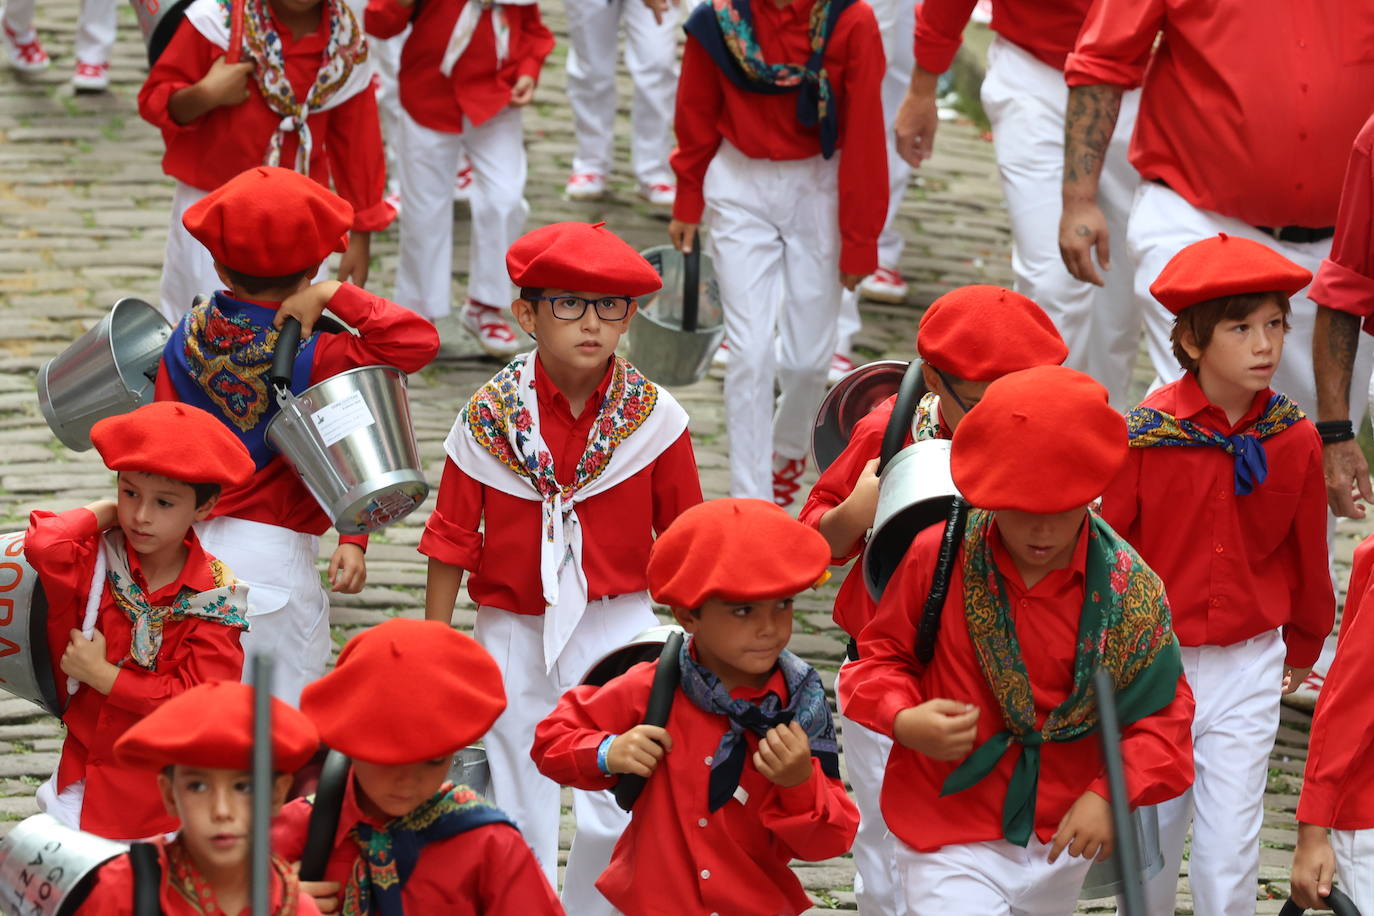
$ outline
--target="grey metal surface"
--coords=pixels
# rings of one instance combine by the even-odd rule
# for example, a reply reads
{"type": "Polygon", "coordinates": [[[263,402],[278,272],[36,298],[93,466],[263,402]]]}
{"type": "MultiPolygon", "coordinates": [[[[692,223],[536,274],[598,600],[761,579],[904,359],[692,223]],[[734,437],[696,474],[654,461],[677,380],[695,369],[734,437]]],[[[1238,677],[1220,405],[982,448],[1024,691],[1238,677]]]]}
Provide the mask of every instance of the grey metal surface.
{"type": "Polygon", "coordinates": [[[652,661],[658,658],[664,644],[672,633],[685,631],[675,624],[660,624],[638,634],[627,643],[610,651],[589,667],[579,683],[583,685],[603,686],[606,682],[623,673],[639,662],[652,661]]]}
{"type": "Polygon", "coordinates": [[[0,909],[11,916],[64,916],[73,912],[88,890],[95,871],[104,862],[127,851],[129,846],[66,827],[48,814],[36,814],[15,825],[0,843],[0,909]]]}
{"type": "Polygon", "coordinates": [[[450,769],[449,779],[456,784],[465,785],[485,797],[490,797],[490,771],[485,750],[479,746],[469,746],[459,750],[450,769]]]}
{"type": "Polygon", "coordinates": [[[28,563],[23,554],[24,532],[0,533],[0,678],[3,682],[0,689],[36,703],[54,716],[61,716],[62,708],[58,701],[47,641],[47,602],[36,572],[28,563]]]}
{"type": "MultiPolygon", "coordinates": [[[[1132,813],[1136,827],[1140,853],[1144,868],[1143,880],[1147,882],[1163,869],[1163,858],[1160,843],[1157,813],[1153,806],[1135,808],[1132,813]]],[[[1120,889],[1121,883],[1115,862],[1111,859],[1092,864],[1088,872],[1079,895],[1079,899],[1095,899],[1115,896],[1120,889]]]]}
{"type": "Polygon", "coordinates": [[[947,519],[953,498],[960,495],[950,473],[950,440],[930,439],[909,445],[894,457],[881,475],[878,502],[872,529],[862,560],[864,581],[870,595],[876,600],[917,534],[926,528],[947,519]]]}
{"type": "Polygon", "coordinates": [[[879,360],[857,367],[844,375],[833,385],[822,400],[813,425],[811,445],[812,458],[819,471],[824,471],[840,454],[849,442],[854,426],[885,399],[895,395],[909,363],[899,360],[879,360]]]}
{"type": "Polygon", "coordinates": [[[703,252],[700,256],[698,330],[685,332],[682,327],[683,273],[683,255],[671,246],[664,245],[647,249],[640,253],[659,271],[665,285],[659,292],[638,298],[638,311],[628,327],[629,361],[656,383],[669,387],[689,385],[699,381],[709,369],[712,358],[724,337],[723,313],[712,263],[703,252]]]}

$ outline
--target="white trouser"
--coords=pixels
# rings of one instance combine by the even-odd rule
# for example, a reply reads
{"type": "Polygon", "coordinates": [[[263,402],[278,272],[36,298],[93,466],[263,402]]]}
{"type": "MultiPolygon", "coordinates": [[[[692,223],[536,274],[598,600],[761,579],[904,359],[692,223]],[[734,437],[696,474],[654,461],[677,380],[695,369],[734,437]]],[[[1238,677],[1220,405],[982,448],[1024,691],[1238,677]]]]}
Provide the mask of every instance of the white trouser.
{"type": "MultiPolygon", "coordinates": [[[[110,62],[112,48],[116,38],[117,14],[117,0],[81,0],[74,46],[75,57],[78,62],[97,64],[110,62]]],[[[7,0],[3,5],[3,20],[22,39],[34,29],[36,0],[7,0]]]]}
{"type": "Polygon", "coordinates": [[[653,14],[641,0],[569,0],[565,3],[571,47],[567,59],[567,95],[574,119],[577,145],[572,172],[607,175],[612,167],[616,101],[616,68],[619,25],[625,28],[625,65],[633,84],[631,107],[631,163],[636,178],[643,184],[674,184],[668,159],[677,80],[677,53],[682,6],[670,3],[662,24],[656,23],[653,14]]]}
{"type": "MultiPolygon", "coordinates": [[[[871,730],[848,718],[841,711],[839,717],[842,733],[842,748],[848,777],[861,818],[852,851],[857,873],[854,880],[855,895],[861,916],[905,916],[908,910],[897,883],[896,856],[897,840],[888,829],[880,809],[879,799],[888,759],[893,743],[891,738],[871,730]]],[[[837,672],[835,692],[838,697],[840,680],[846,678],[847,664],[837,672]]]]}
{"type": "Polygon", "coordinates": [[[399,182],[398,171],[401,158],[402,131],[400,113],[402,109],[398,93],[398,76],[401,51],[410,34],[408,26],[405,31],[389,39],[380,39],[368,36],[369,56],[373,60],[378,86],[376,96],[380,123],[384,144],[388,182],[388,193],[399,193],[399,182]]]}
{"type": "Polygon", "coordinates": [[[330,655],[329,601],[316,568],[319,550],[319,537],[278,526],[231,517],[219,517],[196,523],[195,530],[205,550],[226,564],[237,579],[248,584],[248,610],[250,629],[241,637],[245,655],[244,681],[248,681],[253,653],[270,652],[274,657],[272,695],[296,707],[302,688],[322,675],[330,655]]]}
{"type": "Polygon", "coordinates": [[[84,798],[85,778],[71,783],[59,793],[56,788],[57,784],[57,772],[56,767],[50,777],[39,786],[36,792],[36,801],[40,811],[46,813],[63,825],[74,830],[79,830],[84,798]]]}
{"type": "Polygon", "coordinates": [[[1024,849],[1004,840],[946,846],[932,853],[920,853],[898,840],[896,851],[897,870],[909,912],[917,916],[946,916],[964,914],[983,916],[1066,916],[1074,911],[1079,890],[1093,860],[1062,854],[1053,865],[1047,862],[1050,847],[1033,835],[1024,849]]]}
{"type": "Polygon", "coordinates": [[[724,311],[724,321],[731,357],[725,375],[726,420],[729,439],[732,496],[772,499],[771,452],[793,460],[807,454],[813,417],[824,389],[837,338],[836,325],[840,302],[837,170],[841,150],[830,161],[818,156],[800,160],[775,161],[750,158],[723,140],[703,180],[710,247],[724,311]],[[774,382],[782,392],[775,403],[774,382]]]}
{"type": "Polygon", "coordinates": [[[889,207],[884,227],[878,241],[878,262],[880,266],[895,270],[899,267],[905,239],[894,227],[896,214],[907,189],[911,172],[911,166],[897,153],[893,126],[897,112],[909,86],[914,64],[913,34],[916,4],[902,0],[874,0],[870,4],[875,14],[881,34],[887,66],[881,87],[888,156],[889,207]]]}
{"type": "MultiPolygon", "coordinates": [[[[1148,288],[1168,262],[1185,245],[1223,233],[1257,241],[1314,273],[1323,259],[1330,254],[1331,240],[1311,243],[1283,243],[1239,220],[1197,208],[1167,187],[1146,181],[1138,189],[1128,231],[1129,248],[1136,264],[1135,284],[1138,294],[1148,295],[1148,288]]],[[[1292,297],[1291,330],[1287,336],[1282,355],[1271,386],[1293,398],[1310,417],[1316,418],[1315,378],[1312,357],[1312,337],[1317,305],[1302,292],[1292,297]]],[[[1149,353],[1160,383],[1172,380],[1183,374],[1168,340],[1174,317],[1152,298],[1145,314],[1149,353]]],[[[1367,408],[1369,375],[1374,364],[1374,348],[1368,335],[1361,334],[1350,394],[1350,415],[1357,428],[1367,408]]]]}
{"type": "Polygon", "coordinates": [[[1269,756],[1276,736],[1286,648],[1277,630],[1228,646],[1182,647],[1183,669],[1196,701],[1193,728],[1195,780],[1189,792],[1156,806],[1164,863],[1162,871],[1146,885],[1147,909],[1152,916],[1173,916],[1184,843],[1191,822],[1194,831],[1188,870],[1195,912],[1209,916],[1251,916],[1255,913],[1261,824],[1269,756]]]}
{"type": "Polygon", "coordinates": [[[987,74],[981,89],[981,101],[992,125],[996,156],[1013,235],[1012,263],[1016,290],[1036,301],[1049,315],[1070,349],[1066,365],[1092,375],[1108,389],[1113,406],[1123,410],[1138,348],[1143,301],[1133,297],[1133,269],[1124,240],[1133,197],[1141,179],[1126,157],[1139,101],[1139,91],[1126,92],[1102,170],[1098,200],[1107,222],[1111,247],[1111,270],[1101,272],[1106,285],[1101,288],[1074,279],[1064,266],[1058,244],[1062,199],[1065,117],[1068,93],[1062,72],[1042,62],[1011,42],[997,37],[989,49],[987,74]]]}
{"type": "Polygon", "coordinates": [[[399,112],[402,138],[399,171],[401,184],[400,253],[395,296],[397,303],[434,320],[451,312],[453,196],[454,181],[462,154],[466,151],[473,168],[474,181],[470,199],[471,222],[467,295],[477,301],[502,308],[510,304],[512,292],[504,254],[522,231],[529,207],[523,197],[527,171],[520,108],[507,107],[484,123],[474,126],[465,116],[462,134],[434,131],[419,124],[403,109],[399,112]]]}
{"type": "Polygon", "coordinates": [[[841,303],[837,320],[837,338],[835,352],[848,357],[852,355],[854,337],[862,328],[862,322],[858,307],[858,291],[842,290],[841,297],[841,303]]]}
{"type": "Polygon", "coordinates": [[[1335,855],[1340,889],[1348,896],[1361,914],[1374,914],[1374,829],[1331,830],[1328,835],[1335,855]]]}
{"type": "MultiPolygon", "coordinates": [[[[544,616],[522,615],[487,606],[479,606],[474,637],[494,657],[502,672],[508,706],[483,739],[491,771],[492,801],[511,817],[524,836],[552,884],[556,886],[560,808],[560,786],[540,773],[530,756],[535,728],[554,708],[563,692],[579,684],[590,667],[608,652],[623,645],[657,622],[645,592],[591,601],[550,673],[546,673],[543,645],[544,616]]],[[[593,885],[609,863],[612,851],[629,820],[608,791],[573,791],[573,809],[577,827],[565,872],[562,899],[566,912],[594,916],[616,912],[593,885]]]]}

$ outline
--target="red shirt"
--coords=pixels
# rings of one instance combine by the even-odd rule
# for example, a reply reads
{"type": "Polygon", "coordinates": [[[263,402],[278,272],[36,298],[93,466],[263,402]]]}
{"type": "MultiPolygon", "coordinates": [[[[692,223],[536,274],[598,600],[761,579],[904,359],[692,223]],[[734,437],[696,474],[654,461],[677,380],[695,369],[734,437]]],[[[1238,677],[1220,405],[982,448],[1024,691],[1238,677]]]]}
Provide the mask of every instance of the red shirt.
{"type": "Polygon", "coordinates": [[[1365,0],[1100,0],[1093,4],[1065,69],[1068,85],[1109,84],[1126,87],[1144,84],[1129,158],[1145,179],[1160,179],[1194,205],[1253,225],[1325,227],[1335,223],[1345,156],[1374,103],[1374,5],[1365,0]],[[1146,58],[1161,29],[1164,34],[1147,68],[1146,58]]]}
{"type": "MultiPolygon", "coordinates": [[[[679,691],[665,725],[674,747],[647,782],[597,887],[625,916],[687,916],[691,914],[796,914],[813,905],[787,864],[794,858],[815,862],[847,852],[857,832],[858,812],[840,780],[827,778],[814,757],[810,779],[794,787],[781,787],[767,780],[751,762],[758,738],[746,730],[748,751],[736,798],[712,813],[707,806],[711,756],[729,726],[727,717],[702,711],[679,691]]],[[[606,735],[622,733],[642,722],[657,662],[640,664],[601,687],[577,687],[565,693],[554,710],[537,728],[531,754],[543,774],[562,784],[589,790],[606,789],[615,782],[597,768],[597,749],[606,735]]],[[[778,669],[763,688],[736,688],[731,696],[756,702],[771,692],[785,702],[788,690],[778,669]]]]}
{"type": "Polygon", "coordinates": [[[1374,691],[1374,616],[1357,616],[1362,606],[1370,602],[1370,575],[1374,562],[1374,537],[1366,538],[1355,551],[1349,587],[1334,662],[1321,686],[1312,725],[1305,773],[1297,814],[1299,822],[1344,830],[1363,830],[1374,826],[1374,789],[1367,778],[1374,764],[1374,747],[1369,740],[1374,731],[1368,699],[1374,691]]]}
{"type": "Polygon", "coordinates": [[[461,133],[465,116],[473,125],[480,125],[508,106],[515,81],[524,75],[537,79],[544,60],[555,46],[554,36],[542,22],[537,4],[505,5],[498,3],[481,17],[466,49],[447,77],[439,69],[451,34],[464,3],[476,0],[422,0],[407,8],[392,0],[368,0],[365,18],[368,35],[386,39],[401,33],[414,17],[414,26],[402,49],[399,74],[399,96],[404,109],[418,124],[439,132],[461,133]],[[504,63],[498,65],[492,16],[504,13],[509,30],[509,47],[504,63]]]}
{"type": "MultiPolygon", "coordinates": [[[[520,831],[504,824],[491,824],[425,845],[413,871],[404,881],[402,901],[405,912],[425,916],[562,916],[564,911],[520,831]]],[[[354,779],[349,775],[334,843],[325,871],[325,880],[346,885],[361,854],[358,844],[348,833],[360,822],[380,829],[386,823],[368,817],[360,810],[354,779]]],[[[272,845],[274,852],[291,862],[299,862],[304,849],[312,806],[306,799],[298,798],[284,806],[272,825],[272,845]]]]}
{"type": "MultiPolygon", "coordinates": [[[[865,655],[847,668],[840,699],[847,717],[889,736],[897,713],[938,697],[980,706],[975,749],[1004,728],[1000,707],[979,666],[963,612],[962,549],[956,557],[933,660],[922,670],[912,655],[925,598],[929,591],[944,526],[935,525],[920,534],[889,583],[874,619],[861,634],[865,655]]],[[[963,792],[941,798],[940,787],[961,761],[940,762],[897,743],[890,752],[880,803],[887,825],[902,841],[922,852],[948,845],[1002,840],[1002,809],[1017,754],[1014,745],[986,778],[963,792]]],[[[1004,582],[1013,620],[1021,634],[1021,655],[1031,681],[1037,725],[1071,693],[1079,622],[1083,601],[1087,535],[1081,534],[1070,567],[1052,572],[1027,590],[993,525],[993,558],[1004,582]],[[1035,639],[1025,638],[1033,627],[1035,639]]],[[[1177,696],[1168,706],[1123,728],[1122,751],[1132,806],[1155,804],[1180,795],[1193,781],[1191,726],[1194,705],[1191,690],[1180,674],[1177,696]]],[[[1087,790],[1108,796],[1098,735],[1075,741],[1042,744],[1034,835],[1048,843],[1066,812],[1087,790]]]]}
{"type": "Polygon", "coordinates": [[[1322,262],[1306,295],[1320,305],[1363,317],[1365,332],[1374,333],[1374,116],[1370,117],[1357,137],[1346,171],[1330,256],[1322,262]]]}
{"type": "MultiPolygon", "coordinates": [[[[822,61],[832,86],[839,119],[839,218],[841,242],[840,269],[851,274],[870,274],[877,266],[877,237],[885,223],[887,207],[886,141],[880,91],[885,65],[877,23],[867,2],[856,2],[839,16],[822,61]]],[[[675,128],[678,145],[669,158],[677,177],[677,194],[673,209],[674,218],[691,223],[700,223],[705,205],[702,187],[707,169],[723,138],[753,159],[781,161],[796,160],[820,155],[819,129],[799,124],[796,93],[769,95],[741,90],[730,82],[691,35],[685,42],[675,113],[675,128]]],[[[808,27],[814,0],[794,0],[782,8],[771,2],[752,4],[756,36],[763,58],[770,63],[805,64],[811,53],[808,27]]]]}
{"type": "MultiPolygon", "coordinates": [[[[130,658],[132,627],[127,615],[116,606],[108,581],[104,583],[95,627],[106,638],[106,659],[121,667],[108,697],[84,684],[72,695],[62,718],[68,730],[57,768],[58,791],[84,778],[86,782],[80,822],[81,830],[116,839],[146,837],[176,829],[178,821],[166,813],[152,773],[148,769],[117,764],[111,748],[127,729],[168,700],[197,684],[218,680],[238,681],[245,662],[238,629],[195,617],[165,621],[155,670],[144,669],[130,658]]],[[[95,565],[99,533],[95,513],[81,507],[60,514],[33,510],[25,537],[25,557],[38,574],[48,603],[47,636],[59,699],[66,700],[66,676],[57,664],[68,643],[71,629],[81,629],[95,565]]],[[[170,604],[184,587],[200,593],[216,587],[207,555],[189,528],[185,540],[187,559],[177,579],[147,596],[152,605],[170,604]]],[[[148,591],[136,551],[128,550],[129,567],[136,584],[148,591]]]]}
{"type": "MultiPolygon", "coordinates": [[[[412,374],[433,360],[439,345],[439,334],[430,322],[413,312],[345,282],[327,304],[331,312],[359,333],[320,334],[315,351],[310,380],[311,385],[353,368],[374,365],[390,365],[412,374]]],[[[227,516],[279,526],[314,535],[322,534],[333,524],[287,460],[280,455],[256,472],[245,485],[224,489],[211,515],[227,516]]],[[[156,400],[178,400],[164,360],[159,366],[154,395],[156,400]]],[[[366,544],[366,536],[341,536],[341,543],[366,544]]],[[[254,304],[275,308],[280,303],[258,302],[254,304]]]]}
{"type": "MultiPolygon", "coordinates": [[[[1054,69],[1062,70],[1091,4],[1092,0],[993,0],[991,29],[1054,69]]],[[[916,6],[915,49],[916,61],[921,68],[933,73],[943,73],[949,68],[962,42],[963,32],[978,0],[924,0],[916,6]]]]}
{"type": "MultiPolygon", "coordinates": [[[[203,191],[213,190],[244,170],[263,164],[270,140],[282,118],[269,108],[255,79],[248,80],[249,98],[240,104],[218,107],[187,125],[178,125],[167,110],[172,94],[199,81],[225,52],[201,35],[188,21],[182,21],[165,49],[152,68],[138,98],[139,115],[162,131],[166,150],[162,164],[166,174],[203,191]]],[[[355,208],[353,228],[357,231],[378,231],[388,226],[396,212],[381,200],[385,192],[385,164],[374,88],[370,87],[332,108],[308,115],[312,141],[309,176],[326,187],[331,186],[355,208]]],[[[325,60],[329,25],[328,15],[322,15],[319,29],[296,40],[273,13],[273,24],[281,41],[286,75],[297,98],[305,98],[325,60]]],[[[288,168],[294,164],[300,135],[289,131],[283,140],[280,164],[288,168]]]]}
{"type": "MultiPolygon", "coordinates": [[[[1268,459],[1268,478],[1247,496],[1234,493],[1234,460],[1218,447],[1131,448],[1126,465],[1102,497],[1102,517],[1128,540],[1166,584],[1176,633],[1182,646],[1230,645],[1283,626],[1289,665],[1306,668],[1315,662],[1334,621],[1334,599],[1329,572],[1326,538],[1327,503],[1319,436],[1311,422],[1305,420],[1262,442],[1268,459]]],[[[1273,391],[1258,392],[1248,413],[1233,427],[1222,410],[1209,402],[1191,372],[1147,397],[1141,404],[1229,436],[1245,430],[1260,417],[1273,391]]]]}
{"type": "MultiPolygon", "coordinates": [[[[429,517],[418,549],[422,554],[471,572],[467,589],[473,602],[522,614],[543,615],[545,608],[540,575],[541,502],[515,497],[477,482],[449,459],[445,464],[435,509],[429,517]]],[[[583,565],[590,600],[647,589],[646,567],[655,532],[661,533],[681,512],[703,500],[689,432],[685,432],[646,468],[610,489],[577,502],[575,509],[583,530],[583,565]]],[[[610,369],[578,415],[573,417],[568,401],[548,377],[537,358],[534,373],[539,415],[539,432],[554,459],[555,477],[561,485],[570,484],[612,376],[610,369]]]]}

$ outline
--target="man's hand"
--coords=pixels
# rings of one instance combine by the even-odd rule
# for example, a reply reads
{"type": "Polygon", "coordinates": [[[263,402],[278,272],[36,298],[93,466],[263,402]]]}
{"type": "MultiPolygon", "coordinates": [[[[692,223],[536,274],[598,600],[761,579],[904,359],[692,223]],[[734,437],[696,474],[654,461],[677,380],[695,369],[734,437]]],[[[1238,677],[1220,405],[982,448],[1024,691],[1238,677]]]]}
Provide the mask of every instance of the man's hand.
{"type": "Polygon", "coordinates": [[[1339,517],[1362,519],[1366,514],[1365,504],[1374,502],[1374,491],[1371,487],[1369,466],[1363,452],[1356,439],[1322,445],[1322,459],[1329,506],[1333,514],[1339,517]]]}
{"type": "Polygon", "coordinates": [[[656,24],[661,25],[670,6],[676,6],[680,5],[680,0],[642,0],[643,4],[653,13],[656,24]]]}
{"type": "Polygon", "coordinates": [[[900,157],[914,168],[919,168],[933,153],[934,139],[939,121],[935,86],[939,76],[932,74],[928,81],[918,81],[919,69],[913,72],[912,83],[902,101],[893,123],[896,150],[900,157]]]}
{"type": "Polygon", "coordinates": [[[1078,201],[1072,204],[1065,202],[1062,212],[1059,233],[1059,245],[1063,261],[1070,274],[1079,280],[1101,286],[1105,284],[1093,262],[1092,253],[1096,251],[1098,262],[1103,270],[1110,270],[1109,232],[1103,212],[1095,201],[1078,201]]]}
{"type": "Polygon", "coordinates": [[[606,765],[612,774],[634,774],[646,778],[652,775],[665,753],[671,750],[673,740],[663,727],[641,724],[614,738],[607,752],[606,765]]]}
{"type": "Polygon", "coordinates": [[[840,269],[839,274],[840,282],[844,289],[851,291],[855,290],[867,274],[849,274],[840,269]]]}
{"type": "Polygon", "coordinates": [[[333,296],[343,284],[338,280],[315,283],[298,292],[291,295],[280,304],[272,325],[279,331],[288,317],[294,317],[300,322],[302,339],[308,338],[313,331],[315,325],[333,296]]]}
{"type": "Polygon", "coordinates": [[[1295,692],[1312,671],[1312,667],[1298,668],[1291,666],[1285,666],[1283,678],[1282,693],[1286,695],[1295,692]]]}
{"type": "Polygon", "coordinates": [[[1110,804],[1106,799],[1094,792],[1088,790],[1080,797],[1063,817],[1053,837],[1047,861],[1052,865],[1065,848],[1071,856],[1104,860],[1111,855],[1113,844],[1113,833],[1110,804]]]}
{"type": "Polygon", "coordinates": [[[352,231],[350,235],[348,248],[341,256],[337,278],[341,282],[351,282],[356,286],[364,289],[369,274],[370,262],[370,232],[352,231]]]}
{"type": "Polygon", "coordinates": [[[894,721],[894,740],[935,760],[952,761],[962,759],[972,750],[976,735],[976,727],[980,709],[974,705],[949,699],[937,698],[904,710],[897,714],[894,721]]]}
{"type": "Polygon", "coordinates": [[[1325,909],[1325,897],[1330,894],[1336,867],[1335,857],[1325,827],[1300,823],[1298,827],[1298,837],[1291,868],[1290,881],[1291,900],[1305,909],[1325,909]]]}
{"type": "Polygon", "coordinates": [[[345,543],[339,545],[331,556],[328,569],[328,576],[332,591],[348,594],[355,594],[361,591],[366,581],[366,563],[364,550],[355,543],[345,543]]]}
{"type": "Polygon", "coordinates": [[[793,721],[785,725],[778,725],[769,730],[759,742],[753,761],[757,770],[772,783],[782,787],[791,787],[800,785],[808,780],[812,774],[811,756],[808,736],[798,723],[793,721]]]}
{"type": "Polygon", "coordinates": [[[527,75],[523,75],[518,77],[512,88],[510,102],[511,107],[523,107],[528,105],[534,100],[536,85],[534,77],[527,75]]]}
{"type": "Polygon", "coordinates": [[[669,225],[668,232],[671,243],[678,251],[685,254],[691,252],[697,236],[698,224],[680,221],[672,218],[669,225]]]}
{"type": "Polygon", "coordinates": [[[80,630],[72,629],[69,633],[69,642],[60,659],[61,670],[67,675],[107,696],[112,689],[119,669],[106,659],[106,639],[99,630],[94,630],[91,639],[86,639],[80,630]]]}

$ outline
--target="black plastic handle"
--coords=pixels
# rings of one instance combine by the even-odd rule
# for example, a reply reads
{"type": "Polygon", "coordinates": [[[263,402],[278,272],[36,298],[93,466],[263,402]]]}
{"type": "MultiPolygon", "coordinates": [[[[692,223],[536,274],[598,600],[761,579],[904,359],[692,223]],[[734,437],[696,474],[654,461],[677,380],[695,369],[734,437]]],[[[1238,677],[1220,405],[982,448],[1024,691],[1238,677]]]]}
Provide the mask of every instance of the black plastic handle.
{"type": "Polygon", "coordinates": [[[698,329],[699,321],[700,254],[700,238],[696,238],[693,243],[691,250],[683,255],[684,277],[682,308],[682,331],[694,332],[698,329]]]}
{"type": "Polygon", "coordinates": [[[270,372],[270,378],[273,388],[290,390],[295,358],[301,339],[301,325],[298,319],[287,317],[279,333],[273,355],[270,372]]]}
{"type": "MultiPolygon", "coordinates": [[[[681,632],[674,632],[669,634],[660,654],[646,709],[644,724],[660,727],[665,726],[680,682],[680,651],[685,638],[681,632]]],[[[646,778],[635,774],[622,774],[612,790],[617,803],[622,810],[630,811],[646,785],[646,778]]]]}
{"type": "Polygon", "coordinates": [[[131,845],[128,854],[133,877],[133,888],[132,911],[133,916],[162,916],[163,912],[160,903],[162,872],[158,855],[155,845],[148,842],[136,842],[131,845]]]}
{"type": "Polygon", "coordinates": [[[1127,795],[1114,684],[1106,668],[1100,667],[1093,672],[1093,684],[1097,709],[1115,841],[1112,856],[1121,887],[1118,897],[1119,904],[1118,913],[1122,916],[1146,916],[1141,850],[1127,795]]]}
{"type": "Polygon", "coordinates": [[[915,656],[922,665],[927,665],[932,660],[942,618],[943,606],[945,602],[956,556],[963,540],[969,506],[961,497],[956,496],[953,501],[942,538],[930,592],[926,598],[918,627],[915,656]]]}
{"type": "Polygon", "coordinates": [[[902,449],[921,397],[926,393],[920,360],[912,360],[907,369],[900,384],[893,410],[884,433],[877,472],[879,476],[893,457],[902,449]]]}
{"type": "MultiPolygon", "coordinates": [[[[1351,899],[1340,890],[1333,887],[1330,893],[1324,900],[1335,916],[1360,916],[1360,912],[1351,899]]],[[[1300,916],[1307,911],[1297,903],[1289,899],[1280,911],[1279,916],[1300,916]]]]}
{"type": "Polygon", "coordinates": [[[347,777],[351,763],[350,759],[339,751],[330,749],[322,766],[316,789],[314,802],[308,824],[306,841],[302,855],[299,875],[301,881],[322,881],[338,828],[347,777]]]}

